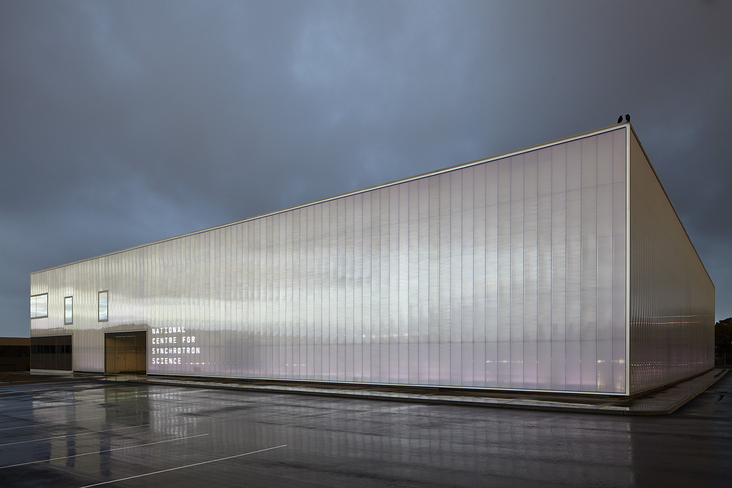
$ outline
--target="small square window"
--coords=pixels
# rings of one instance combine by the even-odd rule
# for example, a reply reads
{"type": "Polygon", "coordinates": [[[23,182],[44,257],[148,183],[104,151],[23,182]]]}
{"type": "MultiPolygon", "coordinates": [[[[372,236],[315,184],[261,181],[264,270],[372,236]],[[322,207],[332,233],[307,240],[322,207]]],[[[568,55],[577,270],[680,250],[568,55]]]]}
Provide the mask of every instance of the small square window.
{"type": "Polygon", "coordinates": [[[98,318],[99,322],[108,320],[108,291],[100,291],[98,294],[98,318]]]}
{"type": "Polygon", "coordinates": [[[73,323],[73,297],[64,297],[64,325],[68,325],[73,323]]]}
{"type": "Polygon", "coordinates": [[[43,294],[35,295],[30,297],[30,318],[43,318],[48,316],[48,310],[47,306],[48,294],[43,294]]]}

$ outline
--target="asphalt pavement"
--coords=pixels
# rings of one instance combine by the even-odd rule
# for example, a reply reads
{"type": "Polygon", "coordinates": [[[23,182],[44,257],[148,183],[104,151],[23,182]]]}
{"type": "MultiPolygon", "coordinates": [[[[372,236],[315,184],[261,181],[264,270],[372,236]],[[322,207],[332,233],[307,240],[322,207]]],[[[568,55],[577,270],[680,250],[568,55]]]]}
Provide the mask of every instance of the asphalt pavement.
{"type": "Polygon", "coordinates": [[[728,486],[732,476],[732,376],[726,376],[668,416],[601,415],[590,412],[530,410],[361,398],[133,382],[86,380],[0,385],[0,487],[23,486],[178,486],[330,486],[334,487],[415,486],[728,486]]]}

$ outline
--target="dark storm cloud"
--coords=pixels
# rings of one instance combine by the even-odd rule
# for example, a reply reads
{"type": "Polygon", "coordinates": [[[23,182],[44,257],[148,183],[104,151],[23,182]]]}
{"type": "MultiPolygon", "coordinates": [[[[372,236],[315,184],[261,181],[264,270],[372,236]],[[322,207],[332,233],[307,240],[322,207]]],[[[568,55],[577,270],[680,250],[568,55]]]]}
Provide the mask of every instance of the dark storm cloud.
{"type": "Polygon", "coordinates": [[[729,2],[416,2],[0,2],[0,226],[2,233],[0,292],[0,335],[28,335],[28,274],[32,271],[396,179],[552,140],[614,123],[620,113],[630,112],[639,136],[716,285],[718,319],[732,315],[729,243],[732,239],[732,217],[724,202],[732,170],[726,146],[730,132],[732,69],[729,2]]]}

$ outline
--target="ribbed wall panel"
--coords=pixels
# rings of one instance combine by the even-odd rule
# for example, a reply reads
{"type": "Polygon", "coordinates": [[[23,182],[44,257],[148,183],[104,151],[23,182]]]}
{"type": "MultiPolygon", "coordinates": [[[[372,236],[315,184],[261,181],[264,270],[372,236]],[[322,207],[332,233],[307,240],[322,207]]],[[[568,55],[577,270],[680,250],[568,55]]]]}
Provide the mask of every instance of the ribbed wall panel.
{"type": "Polygon", "coordinates": [[[626,151],[626,125],[614,129],[481,163],[349,195],[136,248],[31,275],[31,294],[49,292],[49,318],[32,320],[32,336],[74,333],[74,370],[103,371],[103,332],[148,330],[148,373],[170,374],[617,393],[625,393],[626,151]],[[200,353],[153,354],[153,338],[175,338],[176,346],[200,346],[200,353]],[[97,291],[109,290],[109,321],[97,322],[97,291]],[[63,326],[63,296],[74,296],[74,324],[63,326]],[[180,327],[186,331],[154,335],[153,328],[180,327]],[[165,358],[181,359],[181,365],[153,363],[165,358]],[[180,344],[185,337],[195,337],[195,343],[180,344]]]}
{"type": "Polygon", "coordinates": [[[631,132],[630,197],[631,206],[630,219],[631,254],[630,265],[630,393],[635,393],[667,384],[711,369],[714,365],[714,286],[691,243],[639,143],[631,132]]]}

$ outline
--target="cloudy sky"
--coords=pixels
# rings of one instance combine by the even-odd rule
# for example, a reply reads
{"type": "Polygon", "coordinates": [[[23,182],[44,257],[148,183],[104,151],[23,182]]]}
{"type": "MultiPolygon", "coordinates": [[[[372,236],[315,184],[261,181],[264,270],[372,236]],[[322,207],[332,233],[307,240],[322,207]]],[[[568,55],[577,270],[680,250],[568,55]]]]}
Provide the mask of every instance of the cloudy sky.
{"type": "Polygon", "coordinates": [[[732,315],[732,149],[732,2],[726,0],[646,1],[422,1],[132,1],[0,1],[0,336],[29,336],[29,276],[31,272],[305,202],[553,140],[613,124],[619,114],[630,113],[637,132],[715,284],[718,320],[732,315]]]}

